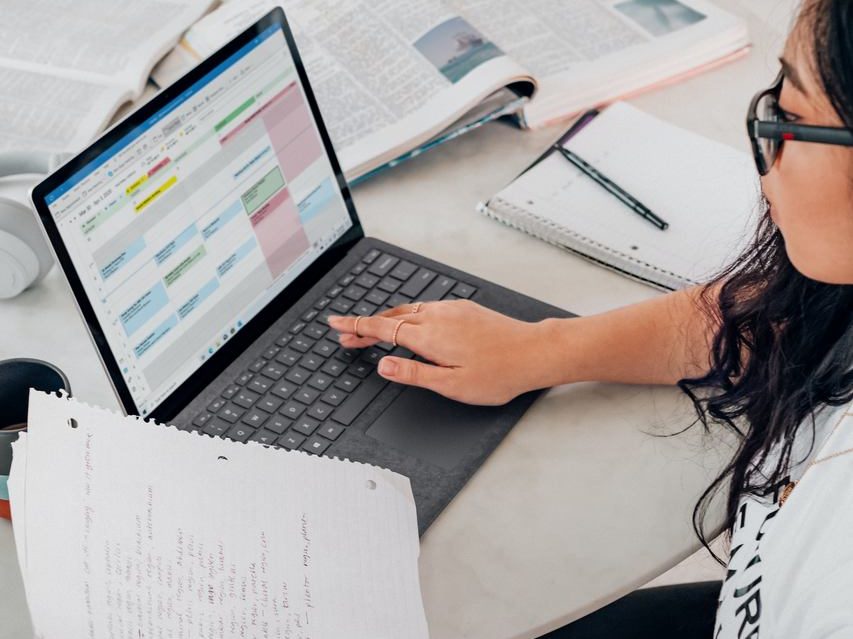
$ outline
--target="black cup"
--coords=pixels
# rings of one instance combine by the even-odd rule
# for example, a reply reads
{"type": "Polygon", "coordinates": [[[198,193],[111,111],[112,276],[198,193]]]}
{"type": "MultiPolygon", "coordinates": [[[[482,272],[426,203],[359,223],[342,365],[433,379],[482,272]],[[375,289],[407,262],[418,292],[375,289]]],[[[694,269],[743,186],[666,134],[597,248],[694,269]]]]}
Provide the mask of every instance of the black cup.
{"type": "Polygon", "coordinates": [[[0,361],[0,475],[8,475],[11,464],[11,443],[17,439],[19,432],[25,428],[27,419],[29,390],[33,389],[49,392],[64,390],[70,394],[70,385],[65,375],[53,365],[40,360],[20,358],[0,361]]]}

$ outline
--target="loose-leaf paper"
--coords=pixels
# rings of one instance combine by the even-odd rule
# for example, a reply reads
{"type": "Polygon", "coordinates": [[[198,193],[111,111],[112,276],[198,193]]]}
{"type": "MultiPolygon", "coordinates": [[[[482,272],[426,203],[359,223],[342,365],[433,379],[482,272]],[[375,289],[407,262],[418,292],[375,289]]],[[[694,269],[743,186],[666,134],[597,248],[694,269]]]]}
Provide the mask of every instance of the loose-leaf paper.
{"type": "Polygon", "coordinates": [[[33,391],[30,398],[29,431],[15,444],[10,486],[16,542],[35,634],[43,639],[92,638],[185,637],[315,639],[426,639],[428,635],[417,570],[419,547],[415,507],[409,479],[387,470],[363,464],[224,440],[117,415],[73,400],[33,391]]]}

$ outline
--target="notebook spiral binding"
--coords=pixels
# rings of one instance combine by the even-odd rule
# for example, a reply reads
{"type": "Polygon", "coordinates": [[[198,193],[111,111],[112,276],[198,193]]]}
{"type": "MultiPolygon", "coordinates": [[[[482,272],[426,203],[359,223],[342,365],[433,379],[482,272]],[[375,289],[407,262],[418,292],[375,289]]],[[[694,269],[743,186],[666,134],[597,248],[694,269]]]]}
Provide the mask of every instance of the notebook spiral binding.
{"type": "Polygon", "coordinates": [[[567,228],[554,221],[517,206],[499,197],[494,197],[487,203],[478,204],[478,210],[487,216],[507,226],[523,232],[564,250],[571,252],[594,263],[665,291],[671,291],[698,283],[620,251],[615,250],[567,228]],[[617,263],[627,263],[633,265],[630,269],[619,267],[617,263]]]}

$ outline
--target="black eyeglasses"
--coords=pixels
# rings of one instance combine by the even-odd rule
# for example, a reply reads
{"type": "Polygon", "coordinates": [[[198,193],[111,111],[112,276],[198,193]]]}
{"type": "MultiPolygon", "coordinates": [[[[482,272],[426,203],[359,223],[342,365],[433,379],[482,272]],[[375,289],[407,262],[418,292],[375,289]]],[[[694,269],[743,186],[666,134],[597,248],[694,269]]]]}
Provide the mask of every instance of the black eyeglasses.
{"type": "Polygon", "coordinates": [[[747,117],[747,128],[753,150],[755,162],[760,175],[767,175],[774,164],[784,142],[790,140],[842,146],[853,146],[853,133],[850,129],[796,124],[786,121],[784,112],[779,105],[779,99],[784,79],[784,70],[779,75],[771,87],[758,93],[751,101],[747,117]]]}

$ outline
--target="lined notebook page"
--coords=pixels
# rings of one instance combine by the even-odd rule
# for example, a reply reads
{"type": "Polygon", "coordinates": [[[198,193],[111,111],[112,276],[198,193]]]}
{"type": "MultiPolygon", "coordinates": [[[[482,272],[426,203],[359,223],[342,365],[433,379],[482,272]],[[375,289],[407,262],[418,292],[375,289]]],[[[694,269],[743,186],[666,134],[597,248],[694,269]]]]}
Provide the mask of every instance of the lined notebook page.
{"type": "Polygon", "coordinates": [[[565,144],[668,222],[669,229],[661,231],[637,215],[557,153],[553,154],[517,179],[488,203],[489,214],[550,241],[556,241],[622,270],[686,285],[704,280],[736,256],[748,242],[757,222],[760,208],[760,189],[750,156],[654,118],[625,103],[614,103],[565,144]]]}
{"type": "Polygon", "coordinates": [[[36,636],[51,639],[71,637],[276,637],[294,639],[362,638],[367,639],[428,638],[417,570],[419,546],[415,508],[408,478],[377,467],[218,439],[122,417],[63,398],[33,392],[30,401],[30,431],[16,447],[12,481],[16,542],[21,542],[21,566],[36,636]]]}

